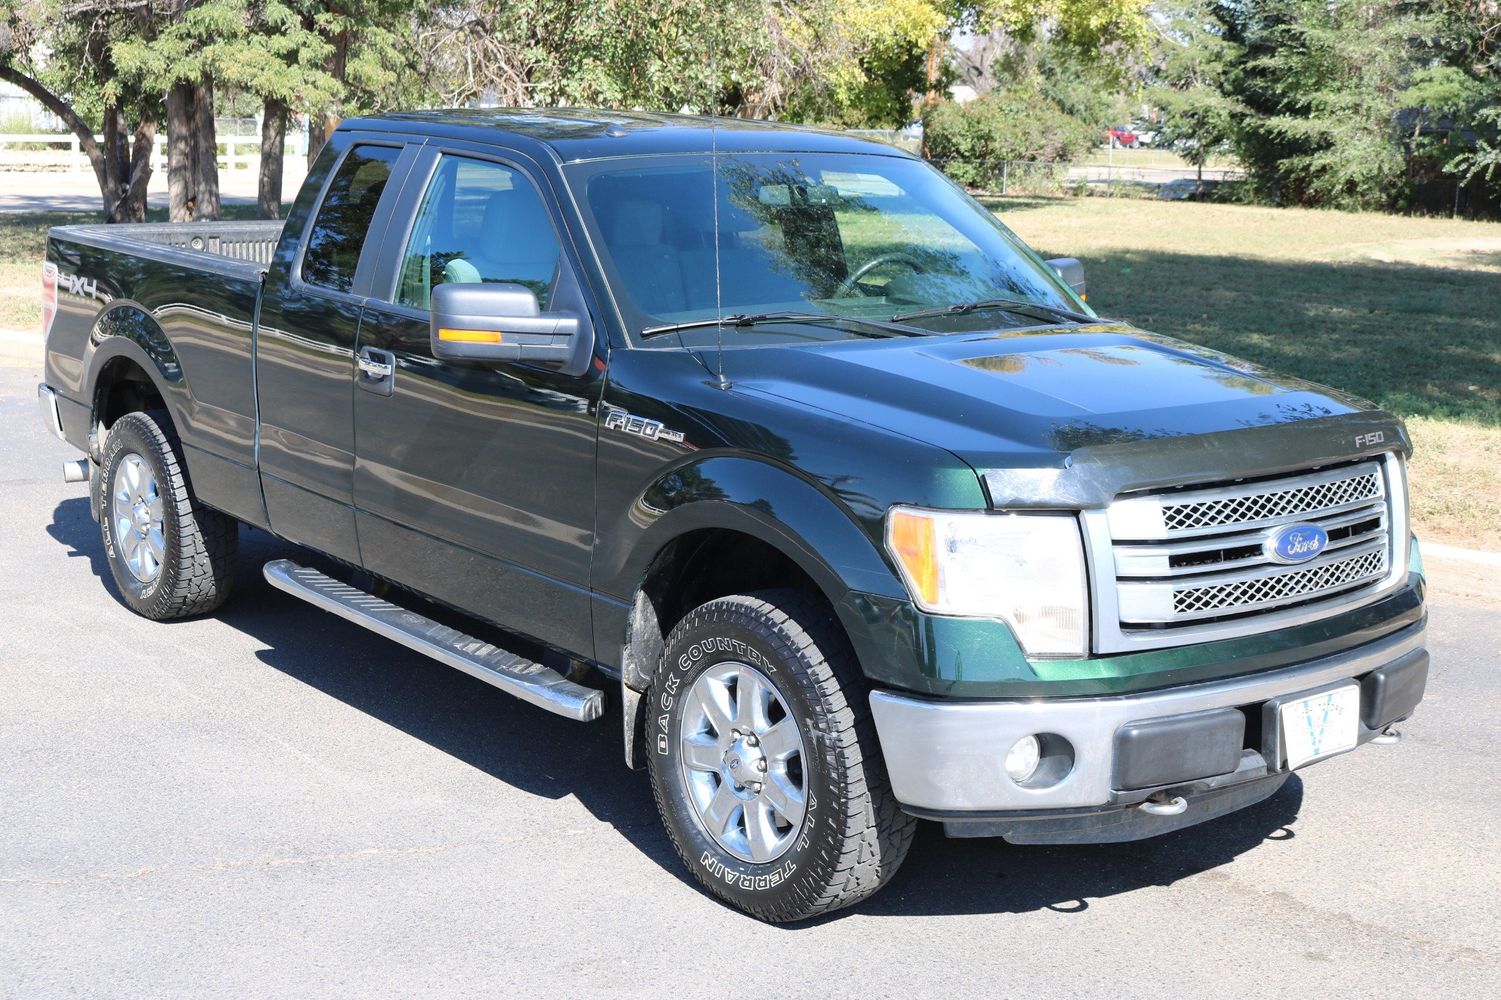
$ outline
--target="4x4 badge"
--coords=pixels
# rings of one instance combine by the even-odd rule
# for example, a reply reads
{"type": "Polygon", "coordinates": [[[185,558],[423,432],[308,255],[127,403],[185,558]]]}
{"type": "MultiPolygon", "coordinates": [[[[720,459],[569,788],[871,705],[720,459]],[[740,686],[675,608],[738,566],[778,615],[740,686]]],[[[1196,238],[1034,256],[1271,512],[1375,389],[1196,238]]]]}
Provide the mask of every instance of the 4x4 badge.
{"type": "Polygon", "coordinates": [[[661,440],[682,443],[685,437],[683,432],[665,428],[661,422],[633,415],[623,409],[606,404],[604,408],[604,425],[606,429],[617,430],[651,440],[661,440]]]}

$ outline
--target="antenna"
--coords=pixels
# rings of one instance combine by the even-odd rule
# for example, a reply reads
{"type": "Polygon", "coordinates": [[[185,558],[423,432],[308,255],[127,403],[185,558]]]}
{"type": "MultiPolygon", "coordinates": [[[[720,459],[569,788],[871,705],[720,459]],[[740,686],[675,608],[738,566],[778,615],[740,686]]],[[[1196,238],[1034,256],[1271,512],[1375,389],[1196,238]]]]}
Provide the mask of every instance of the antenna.
{"type": "Polygon", "coordinates": [[[723,29],[717,25],[711,40],[710,62],[711,66],[710,101],[711,163],[711,196],[713,229],[712,233],[715,287],[716,315],[715,333],[716,339],[716,388],[729,389],[729,383],[724,376],[722,283],[721,278],[721,241],[718,194],[719,186],[719,165],[717,147],[717,90],[719,82],[718,68],[719,32],[723,29]]]}

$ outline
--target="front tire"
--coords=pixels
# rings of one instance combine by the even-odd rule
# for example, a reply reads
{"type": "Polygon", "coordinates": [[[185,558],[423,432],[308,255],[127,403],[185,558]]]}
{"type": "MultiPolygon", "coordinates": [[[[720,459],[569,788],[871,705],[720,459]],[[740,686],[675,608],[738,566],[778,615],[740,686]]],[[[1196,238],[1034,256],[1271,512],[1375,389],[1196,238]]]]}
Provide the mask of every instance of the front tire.
{"type": "Polygon", "coordinates": [[[828,623],[828,612],[800,591],[773,591],[714,600],[690,612],[670,633],[649,692],[648,766],[658,808],[676,850],[701,884],[714,895],[750,915],[773,923],[801,920],[851,905],[873,894],[893,876],[909,849],[917,821],[902,812],[891,794],[869,711],[864,682],[844,637],[828,623]]]}
{"type": "Polygon", "coordinates": [[[127,606],[140,615],[159,622],[212,612],[229,596],[238,542],[237,521],[198,502],[190,491],[175,449],[162,420],[148,413],[133,412],[121,417],[110,429],[105,441],[99,475],[99,520],[103,542],[112,575],[127,606]]]}

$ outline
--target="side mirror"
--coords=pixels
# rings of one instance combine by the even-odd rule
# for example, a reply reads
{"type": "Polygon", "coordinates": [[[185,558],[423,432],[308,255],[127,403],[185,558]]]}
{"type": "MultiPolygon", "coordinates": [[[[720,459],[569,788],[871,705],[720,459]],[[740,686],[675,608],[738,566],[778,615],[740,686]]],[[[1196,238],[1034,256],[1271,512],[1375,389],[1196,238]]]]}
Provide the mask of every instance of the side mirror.
{"type": "Polygon", "coordinates": [[[570,361],[582,325],[577,314],[565,311],[542,313],[533,290],[516,283],[443,283],[432,290],[430,335],[433,354],[440,359],[504,362],[522,362],[561,366],[570,361]]]}
{"type": "Polygon", "coordinates": [[[1059,258],[1046,261],[1063,279],[1081,299],[1086,299],[1086,284],[1083,263],[1077,259],[1073,258],[1059,258]]]}

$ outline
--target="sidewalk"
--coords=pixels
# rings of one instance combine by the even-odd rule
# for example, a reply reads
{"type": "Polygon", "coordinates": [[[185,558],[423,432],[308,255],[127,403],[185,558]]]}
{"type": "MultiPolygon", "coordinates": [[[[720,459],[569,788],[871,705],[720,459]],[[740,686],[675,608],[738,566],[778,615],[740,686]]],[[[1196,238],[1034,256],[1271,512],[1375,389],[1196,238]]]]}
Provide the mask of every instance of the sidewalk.
{"type": "Polygon", "coordinates": [[[25,331],[0,328],[0,364],[12,367],[21,367],[32,366],[40,369],[43,358],[43,346],[39,331],[25,331]]]}
{"type": "MultiPolygon", "coordinates": [[[[6,171],[0,171],[0,213],[25,213],[63,211],[100,211],[102,202],[98,184],[92,171],[6,171]]],[[[257,199],[258,168],[253,162],[250,168],[220,171],[221,202],[228,205],[254,205],[257,199]]],[[[284,165],[283,190],[283,208],[289,205],[299,191],[306,173],[306,162],[300,158],[288,158],[284,165]]],[[[167,205],[167,176],[164,170],[153,171],[148,187],[148,206],[165,209],[167,205]]]]}

